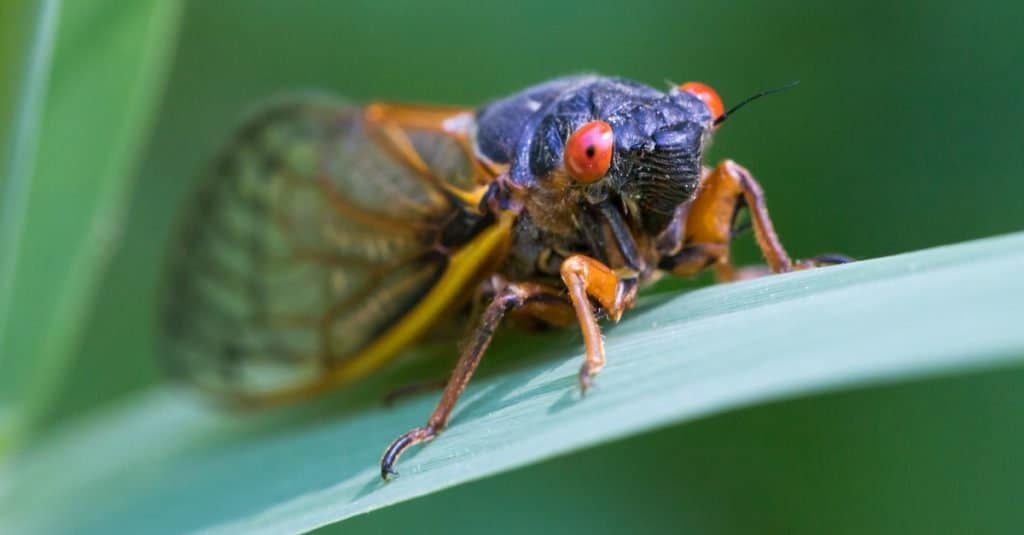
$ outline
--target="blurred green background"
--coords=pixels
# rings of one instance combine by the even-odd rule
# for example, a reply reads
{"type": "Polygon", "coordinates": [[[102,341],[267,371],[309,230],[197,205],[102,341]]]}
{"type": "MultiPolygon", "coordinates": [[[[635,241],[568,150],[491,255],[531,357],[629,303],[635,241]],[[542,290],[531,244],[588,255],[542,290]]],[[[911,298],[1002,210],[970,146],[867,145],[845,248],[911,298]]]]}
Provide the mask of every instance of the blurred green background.
{"type": "MultiPolygon", "coordinates": [[[[153,359],[154,307],[169,230],[191,178],[241,114],[269,95],[317,87],[360,100],[381,99],[475,105],[558,75],[586,71],[618,75],[654,84],[700,79],[714,86],[728,103],[796,78],[799,88],[755,103],[722,126],[710,159],[733,158],[750,168],[764,184],[777,229],[794,257],[834,251],[869,258],[1024,229],[1024,128],[1023,9],[1019,3],[759,2],[520,2],[513,4],[454,2],[370,2],[222,0],[186,3],[163,97],[136,176],[131,197],[114,235],[113,255],[84,319],[82,335],[43,420],[49,425],[77,416],[160,379],[153,359]]],[[[1016,372],[973,376],[855,392],[750,409],[627,441],[436,495],[363,517],[346,528],[437,526],[464,521],[467,532],[486,529],[516,513],[508,527],[547,526],[607,533],[632,528],[708,532],[901,530],[958,531],[957,526],[1008,527],[1023,519],[1010,503],[1024,434],[1002,432],[998,443],[987,443],[995,428],[1019,414],[1024,375],[1016,372]]],[[[755,262],[755,250],[745,241],[738,257],[755,262]]],[[[111,7],[96,17],[98,26],[117,10],[111,7]]]]}

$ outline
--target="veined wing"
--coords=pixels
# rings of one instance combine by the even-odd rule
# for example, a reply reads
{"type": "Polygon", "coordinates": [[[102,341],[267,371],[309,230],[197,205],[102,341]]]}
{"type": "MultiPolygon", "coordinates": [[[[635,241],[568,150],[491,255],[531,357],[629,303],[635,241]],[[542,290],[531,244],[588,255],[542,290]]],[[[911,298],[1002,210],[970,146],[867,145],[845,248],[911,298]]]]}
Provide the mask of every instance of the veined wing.
{"type": "Polygon", "coordinates": [[[440,130],[384,127],[367,122],[362,108],[326,96],[310,96],[272,105],[243,123],[203,177],[181,229],[170,263],[163,329],[163,352],[172,370],[211,392],[254,401],[305,396],[366,372],[382,363],[429,326],[433,318],[466,294],[502,243],[504,222],[479,233],[487,239],[458,248],[453,256],[441,244],[443,231],[450,226],[486,223],[459,199],[471,198],[481,181],[466,145],[440,130]]]}

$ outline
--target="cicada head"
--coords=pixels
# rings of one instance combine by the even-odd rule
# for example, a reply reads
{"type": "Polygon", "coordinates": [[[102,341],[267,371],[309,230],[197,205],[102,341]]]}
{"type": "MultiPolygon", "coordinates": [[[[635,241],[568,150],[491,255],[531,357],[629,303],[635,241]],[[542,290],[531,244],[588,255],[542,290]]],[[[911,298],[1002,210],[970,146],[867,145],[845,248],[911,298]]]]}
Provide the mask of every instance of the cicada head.
{"type": "Polygon", "coordinates": [[[649,234],[656,235],[668,224],[679,205],[693,199],[699,186],[704,153],[715,127],[715,120],[721,113],[721,102],[707,86],[699,85],[705,91],[696,91],[691,84],[685,84],[666,93],[638,83],[617,79],[596,78],[581,81],[577,87],[566,91],[534,116],[535,123],[524,130],[525,148],[512,163],[513,178],[543,188],[561,188],[592,203],[610,200],[622,204],[649,234]]]}

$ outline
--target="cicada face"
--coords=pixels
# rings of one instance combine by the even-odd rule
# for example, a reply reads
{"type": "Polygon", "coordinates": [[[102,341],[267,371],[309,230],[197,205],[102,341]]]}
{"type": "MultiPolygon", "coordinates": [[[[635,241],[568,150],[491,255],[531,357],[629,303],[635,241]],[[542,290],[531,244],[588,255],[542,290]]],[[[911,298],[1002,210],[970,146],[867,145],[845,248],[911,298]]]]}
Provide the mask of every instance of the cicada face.
{"type": "MultiPolygon", "coordinates": [[[[511,155],[511,175],[518,183],[540,188],[558,189],[582,202],[597,203],[612,198],[622,202],[648,233],[656,235],[668,224],[676,208],[694,197],[700,181],[703,154],[713,132],[715,116],[707,103],[692,92],[675,88],[665,93],[631,81],[598,77],[580,77],[563,80],[559,96],[538,107],[519,135],[518,145],[511,155]],[[590,168],[589,159],[597,159],[597,172],[573,170],[590,168]],[[603,138],[590,130],[608,132],[603,138]]],[[[495,109],[510,105],[499,102],[495,109]]],[[[514,98],[535,98],[528,95],[514,98]]]]}
{"type": "Polygon", "coordinates": [[[609,122],[614,126],[618,123],[615,157],[608,176],[609,188],[637,207],[645,230],[656,235],[667,225],[677,206],[694,198],[699,184],[704,150],[710,138],[713,118],[705,105],[688,93],[673,90],[660,100],[647,104],[640,104],[624,112],[618,120],[609,122]]]}

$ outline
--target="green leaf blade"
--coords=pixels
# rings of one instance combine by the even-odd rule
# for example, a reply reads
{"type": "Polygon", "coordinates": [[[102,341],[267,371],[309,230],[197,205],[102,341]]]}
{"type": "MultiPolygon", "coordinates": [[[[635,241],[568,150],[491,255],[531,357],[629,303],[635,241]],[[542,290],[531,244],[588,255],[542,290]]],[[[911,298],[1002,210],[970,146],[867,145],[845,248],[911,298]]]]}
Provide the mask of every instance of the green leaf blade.
{"type": "MultiPolygon", "coordinates": [[[[750,405],[822,392],[1019,364],[1024,355],[1024,333],[1019,329],[1024,281],[1016,276],[1024,262],[1024,233],[893,257],[703,289],[685,294],[652,296],[607,335],[608,364],[591,396],[579,401],[574,378],[581,357],[577,344],[553,343],[550,358],[509,373],[472,382],[448,429],[438,440],[404,456],[399,467],[402,477],[386,485],[378,481],[376,461],[390,438],[423,421],[437,396],[426,396],[389,410],[375,408],[321,419],[307,425],[283,427],[279,419],[298,419],[293,412],[240,419],[205,409],[189,394],[160,390],[56,438],[0,478],[0,486],[20,492],[4,498],[0,518],[13,518],[20,529],[59,529],[67,518],[79,519],[76,529],[99,532],[114,529],[208,530],[214,533],[268,533],[301,532],[442,489],[638,433],[750,405]],[[61,459],[75,459],[75,466],[63,465],[61,459]]],[[[506,343],[498,352],[516,351],[506,343]]]]}
{"type": "MultiPolygon", "coordinates": [[[[59,0],[49,0],[37,3],[21,2],[12,5],[2,25],[3,41],[0,74],[5,81],[0,88],[0,148],[0,214],[0,364],[4,359],[4,339],[12,309],[11,295],[14,291],[15,272],[32,175],[34,170],[45,97],[48,85],[59,10],[59,0]]],[[[7,383],[0,377],[0,453],[11,447],[22,424],[22,416],[17,409],[16,390],[13,384],[8,384],[14,376],[12,364],[7,363],[7,383]]]]}

